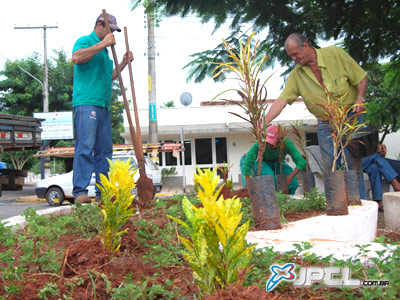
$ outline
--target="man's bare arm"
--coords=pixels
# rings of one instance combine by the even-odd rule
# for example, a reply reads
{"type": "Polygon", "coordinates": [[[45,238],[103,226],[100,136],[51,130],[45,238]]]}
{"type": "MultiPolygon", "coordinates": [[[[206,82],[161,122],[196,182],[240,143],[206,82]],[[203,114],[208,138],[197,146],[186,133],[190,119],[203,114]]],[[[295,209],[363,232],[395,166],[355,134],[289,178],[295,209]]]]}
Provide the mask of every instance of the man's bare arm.
{"type": "Polygon", "coordinates": [[[107,34],[105,38],[101,41],[92,46],[91,46],[87,48],[83,48],[75,51],[72,56],[72,62],[75,64],[82,64],[86,63],[94,56],[101,51],[107,47],[112,45],[115,44],[115,39],[113,34],[111,33],[112,34],[107,34]]]}
{"type": "Polygon", "coordinates": [[[361,100],[365,98],[368,83],[367,76],[365,76],[360,82],[358,85],[358,97],[355,101],[354,103],[355,105],[353,109],[353,112],[360,112],[365,111],[365,104],[363,100],[361,100]]]}
{"type": "MultiPolygon", "coordinates": [[[[133,54],[130,50],[129,52],[124,54],[123,59],[119,65],[119,69],[121,73],[124,68],[125,68],[128,63],[128,58],[131,61],[133,61],[133,54]]],[[[114,68],[112,75],[112,80],[115,80],[118,76],[118,74],[116,68],[114,68]]]]}
{"type": "Polygon", "coordinates": [[[270,124],[281,112],[283,109],[287,104],[287,102],[279,98],[274,101],[265,118],[266,124],[270,124]]]}

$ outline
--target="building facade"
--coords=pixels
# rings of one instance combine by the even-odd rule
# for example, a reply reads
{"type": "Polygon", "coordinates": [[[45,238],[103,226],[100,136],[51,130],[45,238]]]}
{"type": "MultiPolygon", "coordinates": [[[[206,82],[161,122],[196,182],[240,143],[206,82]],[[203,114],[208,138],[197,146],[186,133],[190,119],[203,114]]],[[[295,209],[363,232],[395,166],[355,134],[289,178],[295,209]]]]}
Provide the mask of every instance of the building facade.
{"type": "MultiPolygon", "coordinates": [[[[192,185],[196,166],[203,168],[213,168],[225,163],[231,166],[229,176],[235,183],[241,183],[241,175],[239,163],[242,155],[248,151],[255,139],[249,130],[250,124],[242,119],[230,113],[236,113],[245,117],[244,111],[237,105],[212,105],[205,103],[199,107],[157,108],[158,141],[163,142],[172,142],[181,143],[183,137],[185,152],[177,155],[171,152],[159,153],[159,168],[176,168],[176,179],[173,183],[178,185],[184,174],[186,184],[192,185]]],[[[290,127],[297,119],[302,121],[302,133],[310,144],[316,144],[316,127],[317,121],[315,117],[309,113],[302,100],[299,100],[285,108],[279,117],[273,122],[287,127],[290,132],[290,127]]],[[[138,111],[143,143],[149,141],[149,109],[143,109],[138,111]]],[[[125,132],[121,134],[127,144],[131,144],[128,121],[124,113],[124,124],[125,132]]],[[[134,120],[134,114],[131,109],[131,115],[134,120]]],[[[289,138],[294,136],[290,133],[289,138]]],[[[289,159],[289,164],[293,163],[289,159]]]]}

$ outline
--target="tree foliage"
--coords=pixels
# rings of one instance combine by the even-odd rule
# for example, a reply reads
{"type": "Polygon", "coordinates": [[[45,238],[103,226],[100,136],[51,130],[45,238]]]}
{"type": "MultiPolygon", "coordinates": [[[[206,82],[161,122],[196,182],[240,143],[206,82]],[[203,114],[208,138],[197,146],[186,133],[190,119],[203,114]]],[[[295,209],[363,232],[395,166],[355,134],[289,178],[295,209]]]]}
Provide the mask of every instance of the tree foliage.
{"type": "Polygon", "coordinates": [[[170,101],[164,102],[162,106],[159,107],[163,108],[174,108],[175,106],[175,104],[173,100],[168,100],[170,101]]]}
{"type": "MultiPolygon", "coordinates": [[[[400,49],[398,45],[400,38],[400,3],[396,0],[318,0],[283,0],[279,1],[265,0],[244,1],[238,0],[215,1],[205,0],[132,0],[132,3],[141,3],[149,11],[164,12],[165,16],[178,16],[183,17],[194,14],[204,22],[214,21],[216,30],[226,23],[230,24],[230,36],[225,38],[228,43],[238,48],[240,38],[247,41],[249,33],[256,32],[258,39],[263,39],[258,50],[272,57],[264,67],[269,67],[277,61],[282,65],[287,64],[290,70],[294,64],[284,50],[284,42],[288,35],[294,32],[302,33],[308,38],[311,44],[318,48],[321,42],[332,40],[337,41],[358,62],[365,67],[376,64],[380,60],[384,58],[389,61],[382,67],[374,67],[370,72],[368,104],[368,117],[371,123],[380,126],[383,133],[382,141],[388,133],[397,131],[400,127],[396,118],[399,114],[398,101],[400,81],[400,49]]],[[[214,48],[192,54],[193,60],[184,67],[189,69],[188,81],[202,82],[206,77],[212,77],[213,67],[211,63],[224,61],[228,55],[222,42],[214,48]]],[[[224,77],[218,77],[213,80],[224,80],[224,77]]]]}
{"type": "Polygon", "coordinates": [[[372,126],[380,126],[380,130],[382,134],[380,143],[382,143],[388,133],[399,131],[400,127],[400,123],[398,120],[400,113],[400,104],[399,100],[400,96],[400,86],[390,86],[388,81],[383,80],[387,73],[388,64],[381,65],[379,64],[375,64],[367,67],[369,81],[368,88],[369,93],[366,98],[367,104],[367,111],[366,118],[372,126]]]}
{"type": "MultiPolygon", "coordinates": [[[[43,111],[43,89],[41,83],[34,79],[33,76],[43,83],[43,64],[40,59],[40,55],[36,52],[20,60],[11,61],[7,61],[4,68],[0,73],[5,79],[0,82],[0,106],[3,112],[14,114],[30,116],[34,113],[43,111]],[[28,71],[31,75],[27,74],[28,71]]],[[[70,111],[72,108],[72,94],[73,66],[71,60],[67,58],[66,53],[62,51],[55,51],[56,57],[49,60],[48,64],[49,102],[49,111],[70,111]]]]}
{"type": "MultiPolygon", "coordinates": [[[[39,81],[43,82],[43,63],[39,54],[36,52],[22,59],[13,61],[6,61],[4,69],[0,71],[0,100],[0,109],[2,113],[30,116],[34,113],[43,111],[43,88],[39,81]],[[33,75],[37,80],[32,77],[33,75]]],[[[72,111],[73,73],[74,66],[70,59],[62,49],[61,51],[54,51],[54,57],[48,60],[49,105],[49,112],[72,111]]],[[[120,135],[123,130],[123,103],[117,100],[121,93],[119,85],[114,81],[112,90],[110,107],[111,115],[113,144],[123,144],[124,142],[120,135]]],[[[29,170],[33,165],[38,164],[38,159],[31,157],[33,152],[26,151],[19,153],[2,153],[2,160],[11,163],[14,156],[19,161],[24,161],[26,157],[29,157],[24,167],[29,170]]],[[[50,142],[50,146],[58,146],[60,141],[55,140],[50,142]]],[[[70,146],[74,144],[73,141],[64,141],[64,146],[70,146]]]]}
{"type": "MultiPolygon", "coordinates": [[[[284,0],[280,1],[264,0],[247,1],[235,0],[220,1],[200,0],[183,1],[179,0],[155,0],[151,3],[145,3],[146,11],[163,11],[166,16],[179,16],[183,17],[193,14],[200,18],[204,22],[215,21],[215,30],[225,23],[230,23],[231,35],[225,39],[231,44],[230,38],[240,38],[246,28],[251,27],[251,31],[261,34],[257,37],[264,40],[260,47],[271,57],[278,60],[282,64],[286,63],[293,64],[284,51],[284,41],[290,33],[297,32],[303,33],[317,48],[320,41],[335,40],[343,40],[342,45],[354,59],[362,64],[374,62],[383,57],[390,57],[394,63],[400,54],[398,44],[400,33],[400,6],[397,0],[371,0],[367,1],[353,0],[341,0],[337,1],[325,0],[284,0]]],[[[220,61],[220,51],[224,51],[222,43],[214,49],[194,54],[195,60],[187,66],[192,67],[191,76],[197,81],[201,81],[211,70],[205,65],[203,61],[220,61]]],[[[136,0],[135,2],[144,4],[144,0],[136,0]]],[[[270,60],[271,65],[274,60],[270,60]]]]}
{"type": "Polygon", "coordinates": [[[4,69],[0,73],[0,75],[6,78],[0,82],[0,107],[2,112],[5,113],[32,116],[34,112],[38,112],[43,111],[43,96],[41,84],[25,72],[23,70],[28,72],[40,80],[41,80],[43,71],[42,65],[40,62],[38,53],[33,53],[32,55],[20,60],[12,61],[6,61],[4,69]]]}
{"type": "Polygon", "coordinates": [[[124,140],[121,136],[120,134],[124,131],[123,122],[123,116],[124,104],[122,101],[118,101],[118,96],[120,96],[121,92],[119,84],[114,81],[113,83],[113,87],[111,97],[110,107],[111,117],[112,130],[113,144],[124,144],[124,140]]]}
{"type": "MultiPolygon", "coordinates": [[[[39,54],[36,52],[22,59],[13,61],[7,61],[4,68],[0,73],[5,79],[0,80],[0,108],[3,113],[31,116],[36,112],[43,112],[43,92],[42,85],[36,80],[32,76],[36,77],[39,81],[43,82],[43,64],[39,54]],[[27,74],[28,71],[31,75],[27,74]]],[[[72,111],[73,73],[73,63],[63,50],[59,51],[54,51],[54,57],[48,60],[49,106],[49,112],[72,111]]],[[[120,144],[124,142],[120,135],[123,130],[123,104],[118,101],[118,96],[121,94],[119,85],[114,81],[111,98],[111,114],[113,138],[113,142],[120,144]]]]}

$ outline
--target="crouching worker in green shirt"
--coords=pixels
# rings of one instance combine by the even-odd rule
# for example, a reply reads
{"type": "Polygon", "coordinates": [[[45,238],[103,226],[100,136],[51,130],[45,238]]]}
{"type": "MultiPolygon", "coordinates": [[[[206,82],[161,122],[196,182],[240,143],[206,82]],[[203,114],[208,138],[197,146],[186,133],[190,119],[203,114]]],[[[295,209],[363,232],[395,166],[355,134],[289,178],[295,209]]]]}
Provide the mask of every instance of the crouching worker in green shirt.
{"type": "MultiPolygon", "coordinates": [[[[266,132],[267,132],[265,141],[267,146],[262,158],[262,162],[261,175],[273,175],[275,186],[276,189],[276,181],[275,174],[280,174],[279,152],[276,146],[279,138],[276,125],[271,125],[267,127],[266,132]]],[[[284,159],[288,153],[290,155],[296,166],[294,170],[283,160],[282,167],[282,172],[287,175],[288,190],[291,195],[295,194],[295,192],[298,186],[298,182],[295,176],[306,167],[306,162],[305,160],[298,151],[293,143],[289,138],[285,137],[284,153],[283,157],[284,159]]],[[[256,176],[258,164],[257,158],[258,154],[258,143],[254,143],[248,152],[241,157],[240,164],[243,186],[246,187],[246,179],[250,177],[256,176]]]]}

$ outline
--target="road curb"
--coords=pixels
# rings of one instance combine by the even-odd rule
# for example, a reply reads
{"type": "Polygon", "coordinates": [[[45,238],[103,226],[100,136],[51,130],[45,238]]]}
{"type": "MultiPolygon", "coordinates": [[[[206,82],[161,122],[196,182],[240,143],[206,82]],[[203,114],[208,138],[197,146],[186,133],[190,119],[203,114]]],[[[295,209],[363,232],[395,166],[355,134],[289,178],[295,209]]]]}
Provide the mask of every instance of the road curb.
{"type": "Polygon", "coordinates": [[[45,203],[47,202],[45,198],[38,198],[37,196],[33,196],[34,195],[30,196],[26,196],[20,197],[16,199],[16,202],[23,203],[45,203]]]}
{"type": "MultiPolygon", "coordinates": [[[[26,196],[20,197],[16,199],[16,202],[23,203],[45,203],[47,202],[45,198],[39,198],[35,195],[30,195],[32,196],[26,196]]],[[[158,193],[154,195],[157,197],[170,196],[174,196],[180,194],[176,191],[174,192],[158,193]]]]}

